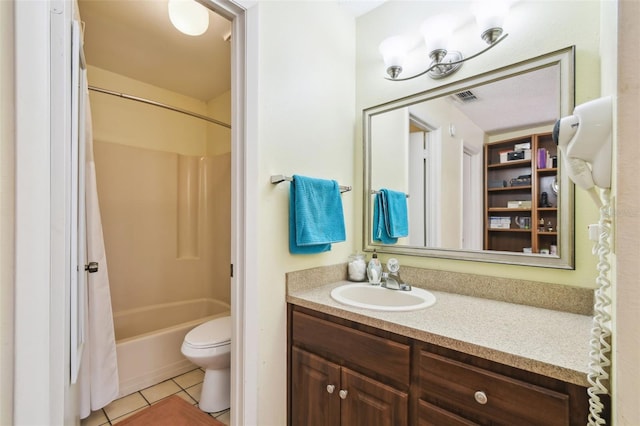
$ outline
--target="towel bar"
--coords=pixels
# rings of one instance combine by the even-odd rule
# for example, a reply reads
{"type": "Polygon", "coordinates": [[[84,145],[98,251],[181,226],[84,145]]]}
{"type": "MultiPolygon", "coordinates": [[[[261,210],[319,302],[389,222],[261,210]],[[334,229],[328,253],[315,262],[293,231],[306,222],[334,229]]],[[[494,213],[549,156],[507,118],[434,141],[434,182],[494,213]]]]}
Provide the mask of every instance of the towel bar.
{"type": "MultiPolygon", "coordinates": [[[[378,194],[382,191],[378,190],[371,190],[371,194],[373,195],[374,194],[378,194]]],[[[411,196],[409,194],[405,194],[407,199],[408,198],[411,196]]]]}
{"type": "MultiPolygon", "coordinates": [[[[293,178],[288,176],[282,175],[272,175],[271,178],[271,183],[273,184],[277,184],[286,181],[290,182],[293,181],[293,178]]],[[[351,191],[353,187],[349,186],[345,186],[341,185],[339,187],[341,193],[351,191]]]]}

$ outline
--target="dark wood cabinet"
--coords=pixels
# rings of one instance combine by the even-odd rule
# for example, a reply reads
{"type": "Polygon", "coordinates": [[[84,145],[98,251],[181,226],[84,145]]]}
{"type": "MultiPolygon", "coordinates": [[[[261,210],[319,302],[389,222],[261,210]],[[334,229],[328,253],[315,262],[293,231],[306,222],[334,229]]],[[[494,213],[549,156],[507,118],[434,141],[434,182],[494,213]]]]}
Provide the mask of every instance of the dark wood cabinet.
{"type": "Polygon", "coordinates": [[[529,249],[531,253],[548,254],[557,253],[557,228],[558,224],[557,173],[558,151],[550,133],[539,133],[502,141],[487,143],[484,151],[485,165],[485,217],[484,250],[491,250],[521,252],[529,249]],[[523,158],[508,159],[510,154],[514,152],[522,153],[523,158]],[[530,148],[519,151],[513,150],[526,145],[530,148]]]}
{"type": "Polygon", "coordinates": [[[519,380],[435,354],[425,351],[420,352],[420,387],[421,395],[426,401],[462,418],[482,424],[501,425],[526,425],[569,426],[570,414],[569,395],[519,380]]]}
{"type": "Polygon", "coordinates": [[[290,425],[304,425],[395,426],[408,424],[410,372],[410,346],[300,312],[293,312],[292,316],[290,359],[290,425]]]}
{"type": "Polygon", "coordinates": [[[341,381],[340,366],[303,350],[292,347],[291,368],[291,425],[328,426],[340,424],[340,400],[338,396],[341,381]]]}
{"type": "Polygon", "coordinates": [[[290,305],[288,310],[289,324],[289,390],[288,401],[290,426],[308,425],[393,426],[415,425],[422,426],[505,426],[509,425],[550,426],[576,426],[587,424],[588,400],[586,388],[508,366],[311,310],[290,305]]]}

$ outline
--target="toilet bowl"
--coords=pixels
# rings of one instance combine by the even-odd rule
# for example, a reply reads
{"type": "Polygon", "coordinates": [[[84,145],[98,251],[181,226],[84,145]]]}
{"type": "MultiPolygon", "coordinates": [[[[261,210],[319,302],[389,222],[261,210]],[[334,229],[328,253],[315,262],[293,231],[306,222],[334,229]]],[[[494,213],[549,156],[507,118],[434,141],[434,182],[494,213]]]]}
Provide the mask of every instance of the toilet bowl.
{"type": "Polygon", "coordinates": [[[189,331],[185,337],[180,351],[190,362],[206,370],[199,405],[201,410],[207,412],[218,412],[229,408],[230,404],[230,349],[231,327],[231,317],[227,316],[208,321],[189,331]]]}

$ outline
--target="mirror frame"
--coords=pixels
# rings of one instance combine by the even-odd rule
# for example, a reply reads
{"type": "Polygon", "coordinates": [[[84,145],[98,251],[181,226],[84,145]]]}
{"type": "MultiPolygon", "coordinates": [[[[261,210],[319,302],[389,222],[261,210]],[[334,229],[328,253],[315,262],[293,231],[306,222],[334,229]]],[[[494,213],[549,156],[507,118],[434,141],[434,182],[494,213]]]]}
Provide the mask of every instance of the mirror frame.
{"type": "Polygon", "coordinates": [[[556,65],[560,66],[560,117],[572,114],[575,102],[575,45],[563,49],[447,84],[422,92],[372,107],[363,110],[363,145],[364,149],[363,182],[364,191],[363,202],[364,217],[363,226],[363,250],[369,252],[375,250],[381,253],[496,263],[564,269],[575,269],[574,206],[574,185],[563,171],[563,162],[558,160],[558,171],[560,187],[559,200],[559,222],[561,227],[558,236],[558,256],[484,250],[448,249],[403,245],[403,246],[386,245],[372,240],[372,223],[371,146],[371,123],[373,117],[391,110],[442,97],[468,89],[539,69],[556,65]]]}

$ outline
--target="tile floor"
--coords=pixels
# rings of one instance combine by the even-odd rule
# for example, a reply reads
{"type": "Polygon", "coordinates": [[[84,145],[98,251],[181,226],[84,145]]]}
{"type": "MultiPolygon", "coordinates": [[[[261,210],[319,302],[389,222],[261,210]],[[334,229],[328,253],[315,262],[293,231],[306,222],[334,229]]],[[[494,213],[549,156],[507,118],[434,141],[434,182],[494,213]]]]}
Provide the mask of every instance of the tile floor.
{"type": "MultiPolygon", "coordinates": [[[[100,410],[92,412],[90,416],[81,421],[81,426],[90,426],[113,425],[162,399],[175,394],[195,406],[199,402],[204,375],[204,371],[198,368],[186,373],[116,400],[100,410]]],[[[230,424],[229,409],[216,413],[211,413],[211,415],[226,425],[230,424]]]]}

